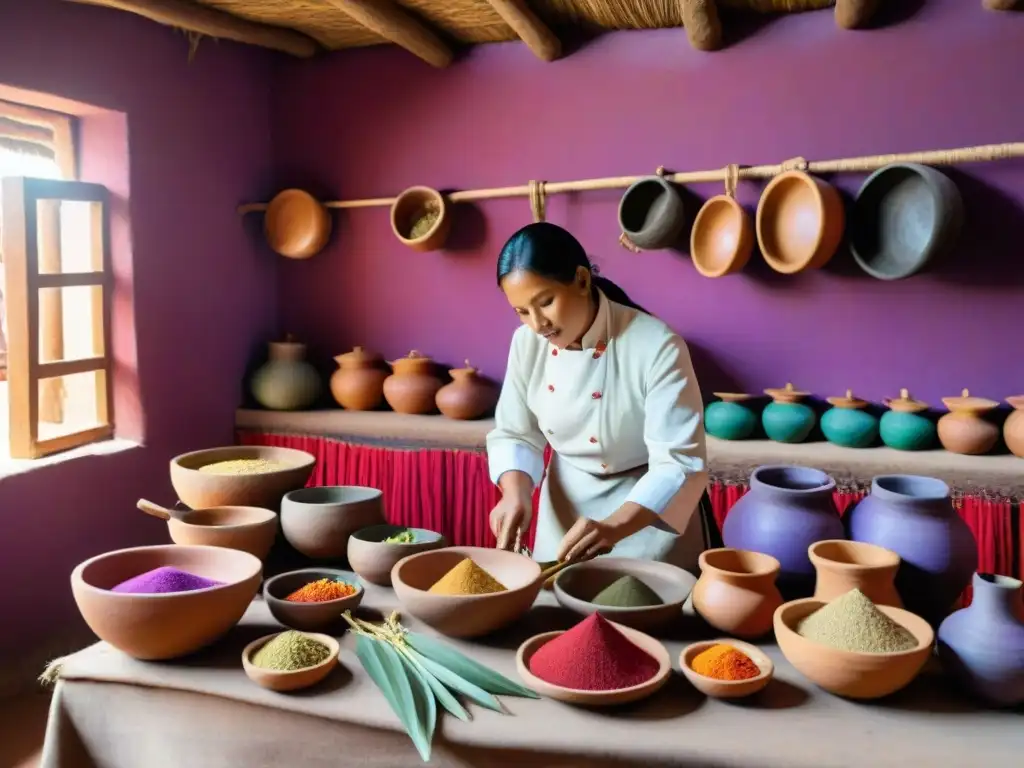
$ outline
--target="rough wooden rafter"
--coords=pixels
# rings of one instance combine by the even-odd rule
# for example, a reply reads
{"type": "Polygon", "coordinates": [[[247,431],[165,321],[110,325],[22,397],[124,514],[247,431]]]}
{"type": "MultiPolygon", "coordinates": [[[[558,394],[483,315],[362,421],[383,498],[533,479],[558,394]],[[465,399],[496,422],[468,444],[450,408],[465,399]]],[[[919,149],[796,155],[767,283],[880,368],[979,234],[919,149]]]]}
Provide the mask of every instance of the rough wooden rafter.
{"type": "Polygon", "coordinates": [[[388,0],[323,0],[328,4],[343,12],[355,21],[391,42],[400,46],[435,67],[442,68],[447,67],[455,57],[449,46],[427,27],[401,8],[388,0]]]}
{"type": "Polygon", "coordinates": [[[545,61],[553,61],[561,56],[562,49],[560,40],[531,9],[525,0],[487,0],[489,4],[514,31],[536,56],[545,61]]]}

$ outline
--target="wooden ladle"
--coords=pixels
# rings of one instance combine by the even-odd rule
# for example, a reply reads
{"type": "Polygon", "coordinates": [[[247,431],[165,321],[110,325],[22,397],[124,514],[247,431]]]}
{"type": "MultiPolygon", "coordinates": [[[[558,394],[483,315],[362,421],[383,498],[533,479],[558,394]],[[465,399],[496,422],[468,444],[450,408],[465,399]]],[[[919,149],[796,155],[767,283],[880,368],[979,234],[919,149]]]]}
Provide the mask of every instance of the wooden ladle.
{"type": "Polygon", "coordinates": [[[179,510],[167,508],[145,499],[140,499],[137,503],[137,508],[147,514],[165,521],[173,518],[185,523],[187,516],[191,510],[179,510]]]}

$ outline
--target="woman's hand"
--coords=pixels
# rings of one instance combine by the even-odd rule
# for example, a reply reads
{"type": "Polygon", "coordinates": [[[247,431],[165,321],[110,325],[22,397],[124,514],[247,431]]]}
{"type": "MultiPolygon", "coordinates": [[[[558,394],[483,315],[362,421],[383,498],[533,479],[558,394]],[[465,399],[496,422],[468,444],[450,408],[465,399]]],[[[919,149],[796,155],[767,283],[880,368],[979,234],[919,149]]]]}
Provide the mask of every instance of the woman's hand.
{"type": "Polygon", "coordinates": [[[583,517],[579,518],[565,535],[560,545],[557,555],[558,561],[588,559],[609,552],[618,542],[650,525],[658,519],[656,513],[636,503],[627,502],[604,521],[598,521],[583,517]]]}
{"type": "Polygon", "coordinates": [[[529,525],[532,513],[532,482],[525,473],[513,471],[503,473],[499,481],[503,493],[502,498],[491,511],[489,520],[491,530],[497,540],[498,549],[511,550],[515,545],[517,535],[520,531],[525,532],[529,525]]]}

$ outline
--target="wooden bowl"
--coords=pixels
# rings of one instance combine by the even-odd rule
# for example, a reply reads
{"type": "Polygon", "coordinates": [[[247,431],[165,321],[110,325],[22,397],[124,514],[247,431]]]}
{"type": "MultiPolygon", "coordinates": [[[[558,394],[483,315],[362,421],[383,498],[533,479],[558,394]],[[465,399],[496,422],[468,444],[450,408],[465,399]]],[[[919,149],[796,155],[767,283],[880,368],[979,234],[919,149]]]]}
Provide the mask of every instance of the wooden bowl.
{"type": "Polygon", "coordinates": [[[294,671],[284,671],[265,669],[252,664],[251,658],[258,649],[282,633],[275,633],[255,640],[247,645],[242,652],[242,666],[247,676],[260,686],[277,692],[286,692],[309,688],[324,679],[337,666],[340,647],[336,638],[323,634],[307,633],[309,637],[327,646],[330,650],[330,655],[318,665],[294,671]]]}
{"type": "Polygon", "coordinates": [[[444,244],[451,229],[451,219],[446,198],[434,189],[422,186],[413,186],[400,193],[392,205],[390,218],[393,232],[400,242],[416,251],[425,252],[440,249],[444,244]],[[415,223],[423,216],[436,211],[438,217],[430,228],[417,236],[413,236],[412,229],[415,223]]]}
{"type": "Polygon", "coordinates": [[[632,642],[656,659],[659,664],[658,672],[649,680],[633,687],[603,691],[572,689],[550,683],[536,676],[530,671],[529,664],[532,657],[544,644],[562,635],[562,631],[543,633],[528,639],[519,647],[516,656],[517,670],[524,684],[542,696],[571,704],[594,707],[621,705],[645,699],[660,690],[670,678],[672,671],[670,655],[661,642],[637,630],[611,622],[632,642]]]}
{"type": "Polygon", "coordinates": [[[412,555],[399,561],[392,570],[392,583],[397,597],[408,612],[443,634],[453,637],[471,637],[482,636],[513,623],[530,609],[542,586],[541,569],[538,563],[523,555],[493,548],[471,547],[451,547],[412,555]],[[429,592],[429,588],[467,556],[484,569],[508,589],[502,592],[479,595],[442,595],[429,592]]]}
{"type": "Polygon", "coordinates": [[[172,517],[167,522],[170,538],[175,544],[216,546],[236,549],[247,552],[262,560],[268,555],[274,542],[278,526],[278,515],[271,510],[259,507],[239,506],[224,506],[184,511],[181,520],[172,517]]]}
{"type": "Polygon", "coordinates": [[[826,603],[845,594],[855,588],[864,593],[876,606],[885,605],[902,608],[903,602],[895,587],[895,579],[901,563],[900,555],[890,550],[870,543],[844,540],[822,540],[809,546],[808,555],[816,573],[814,598],[826,603]]]}
{"type": "Polygon", "coordinates": [[[395,564],[404,558],[417,553],[444,548],[447,542],[441,534],[424,529],[385,524],[372,526],[359,530],[348,538],[347,557],[350,567],[365,581],[384,586],[390,586],[392,582],[392,572],[395,564]],[[386,543],[385,539],[403,530],[411,530],[417,539],[412,543],[386,543]]]}
{"type": "Polygon", "coordinates": [[[307,452],[293,449],[261,446],[226,446],[185,453],[170,460],[170,477],[172,485],[180,500],[192,509],[226,506],[252,506],[277,510],[285,493],[305,486],[315,466],[315,457],[307,452]],[[201,473],[198,468],[214,463],[240,459],[262,459],[286,463],[286,468],[273,471],[246,475],[225,475],[201,473]]]}
{"type": "Polygon", "coordinates": [[[691,230],[690,253],[694,266],[701,275],[712,279],[741,271],[749,261],[755,240],[754,228],[747,213],[735,199],[727,195],[718,195],[707,200],[698,213],[691,230]]]}
{"type": "Polygon", "coordinates": [[[814,642],[799,635],[795,628],[801,620],[827,603],[813,598],[806,598],[784,603],[774,614],[774,627],[777,643],[785,658],[803,675],[822,688],[836,695],[856,699],[873,699],[886,696],[904,688],[917,676],[931,655],[934,638],[933,628],[924,619],[905,610],[888,606],[876,606],[879,610],[908,630],[918,641],[918,645],[909,650],[892,653],[869,653],[840,650],[814,642]]]}
{"type": "Polygon", "coordinates": [[[335,625],[346,610],[355,610],[363,599],[364,589],[355,573],[338,569],[310,568],[283,573],[266,580],[263,589],[263,597],[273,617],[284,626],[301,631],[320,631],[335,625]],[[284,598],[305,585],[324,578],[346,581],[356,587],[356,592],[351,595],[330,601],[309,603],[288,601],[284,598]]]}
{"type": "Polygon", "coordinates": [[[766,687],[774,675],[774,662],[756,646],[743,642],[727,638],[696,642],[685,647],[680,655],[680,667],[683,674],[697,689],[709,697],[725,699],[743,698],[757,693],[766,687]],[[703,675],[695,671],[691,666],[694,658],[703,651],[717,644],[729,645],[749,657],[760,668],[760,675],[744,680],[721,680],[703,675]]]}
{"type": "Polygon", "coordinates": [[[667,563],[618,557],[601,557],[567,567],[555,577],[554,592],[560,605],[582,615],[588,615],[599,612],[606,618],[619,624],[646,631],[659,629],[681,619],[683,606],[697,579],[687,571],[667,563]],[[600,606],[590,601],[607,586],[624,575],[632,575],[644,583],[662,599],[663,605],[635,608],[600,606]]]}
{"type": "Polygon", "coordinates": [[[842,239],[845,225],[845,213],[842,199],[838,191],[827,183],[804,172],[795,170],[781,173],[773,178],[765,188],[759,201],[756,216],[757,239],[766,262],[778,273],[789,274],[822,267],[832,258],[842,239]]]}
{"type": "Polygon", "coordinates": [[[73,596],[84,620],[98,637],[132,657],[145,660],[164,660],[185,656],[218,640],[238,622],[254,597],[262,579],[262,562],[253,555],[235,549],[207,546],[157,545],[117,550],[90,558],[77,566],[70,576],[73,596]],[[163,566],[174,567],[202,577],[222,582],[221,586],[186,592],[155,594],[131,594],[111,591],[114,586],[130,578],[163,566]]]}
{"type": "Polygon", "coordinates": [[[332,559],[346,557],[349,536],[358,530],[385,522],[381,491],[375,488],[356,486],[321,486],[302,488],[287,493],[281,503],[281,527],[286,540],[301,554],[314,559],[332,559]]]}
{"type": "Polygon", "coordinates": [[[332,229],[332,221],[328,210],[313,196],[301,189],[286,189],[276,195],[269,203],[264,216],[264,234],[269,245],[277,254],[294,259],[306,259],[320,252],[328,242],[332,229]]]}

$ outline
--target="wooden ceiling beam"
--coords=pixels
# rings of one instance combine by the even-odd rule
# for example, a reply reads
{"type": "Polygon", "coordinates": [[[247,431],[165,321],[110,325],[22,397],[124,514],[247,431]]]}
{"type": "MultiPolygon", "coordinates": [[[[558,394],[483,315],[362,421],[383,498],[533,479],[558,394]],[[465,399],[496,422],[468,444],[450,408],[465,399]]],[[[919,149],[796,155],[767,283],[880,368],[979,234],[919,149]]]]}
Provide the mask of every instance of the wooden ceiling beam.
{"type": "Polygon", "coordinates": [[[257,23],[236,17],[213,8],[185,0],[69,0],[69,2],[106,7],[135,14],[164,25],[171,26],[215,38],[229,39],[238,42],[276,50],[304,58],[313,57],[320,46],[311,38],[297,31],[257,23]]]}
{"type": "Polygon", "coordinates": [[[393,43],[400,46],[433,66],[440,68],[447,67],[455,57],[448,45],[426,26],[398,6],[388,0],[325,0],[325,2],[343,12],[356,22],[393,43]]]}
{"type": "Polygon", "coordinates": [[[530,8],[525,0],[487,0],[490,5],[515,32],[537,57],[545,61],[552,61],[561,57],[562,49],[560,40],[530,8]]]}

